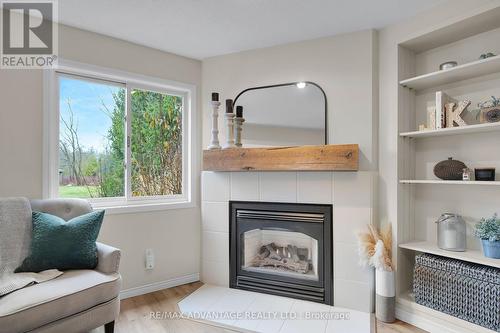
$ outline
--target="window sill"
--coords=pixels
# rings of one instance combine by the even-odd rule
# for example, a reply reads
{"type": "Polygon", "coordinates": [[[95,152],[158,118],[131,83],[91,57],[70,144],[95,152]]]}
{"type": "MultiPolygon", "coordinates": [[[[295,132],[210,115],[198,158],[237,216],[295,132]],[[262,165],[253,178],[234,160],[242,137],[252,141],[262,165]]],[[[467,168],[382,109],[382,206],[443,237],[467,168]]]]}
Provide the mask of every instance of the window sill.
{"type": "Polygon", "coordinates": [[[195,203],[191,201],[177,201],[173,202],[162,202],[140,203],[109,203],[101,202],[97,203],[95,202],[91,203],[93,208],[98,210],[100,209],[105,210],[107,215],[149,212],[170,210],[179,209],[192,208],[196,207],[195,203]]]}

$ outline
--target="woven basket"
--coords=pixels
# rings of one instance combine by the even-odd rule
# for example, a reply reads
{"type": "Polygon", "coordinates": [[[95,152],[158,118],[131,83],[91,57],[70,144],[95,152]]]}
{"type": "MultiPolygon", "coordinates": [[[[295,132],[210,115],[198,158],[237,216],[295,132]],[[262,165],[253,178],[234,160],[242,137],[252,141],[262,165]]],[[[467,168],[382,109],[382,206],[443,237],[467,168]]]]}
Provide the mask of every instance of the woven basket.
{"type": "Polygon", "coordinates": [[[437,164],[434,168],[434,172],[435,176],[443,180],[463,180],[463,169],[468,167],[462,162],[457,160],[453,160],[451,156],[448,160],[442,161],[437,164]]]}
{"type": "Polygon", "coordinates": [[[500,333],[500,269],[443,257],[427,254],[416,255],[415,262],[413,286],[416,303],[484,327],[500,333]]]}

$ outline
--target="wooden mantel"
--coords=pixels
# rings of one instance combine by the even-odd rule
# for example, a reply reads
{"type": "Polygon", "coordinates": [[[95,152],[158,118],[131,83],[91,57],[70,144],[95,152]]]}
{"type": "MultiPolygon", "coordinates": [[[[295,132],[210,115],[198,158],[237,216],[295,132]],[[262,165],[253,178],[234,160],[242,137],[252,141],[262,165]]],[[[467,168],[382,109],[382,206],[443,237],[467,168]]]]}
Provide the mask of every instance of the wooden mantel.
{"type": "Polygon", "coordinates": [[[262,148],[241,148],[214,150],[203,150],[203,170],[208,171],[358,171],[359,147],[357,144],[345,144],[343,145],[328,145],[262,148]]]}

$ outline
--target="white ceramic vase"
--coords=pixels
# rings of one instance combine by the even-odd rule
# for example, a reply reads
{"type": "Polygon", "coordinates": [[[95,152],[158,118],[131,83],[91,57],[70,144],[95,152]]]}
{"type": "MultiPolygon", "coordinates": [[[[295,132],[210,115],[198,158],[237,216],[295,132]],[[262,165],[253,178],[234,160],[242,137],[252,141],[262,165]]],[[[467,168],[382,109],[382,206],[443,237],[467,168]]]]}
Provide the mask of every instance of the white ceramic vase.
{"type": "Polygon", "coordinates": [[[376,269],[376,318],[384,322],[391,323],[395,321],[395,272],[387,271],[379,269],[376,269]]]}

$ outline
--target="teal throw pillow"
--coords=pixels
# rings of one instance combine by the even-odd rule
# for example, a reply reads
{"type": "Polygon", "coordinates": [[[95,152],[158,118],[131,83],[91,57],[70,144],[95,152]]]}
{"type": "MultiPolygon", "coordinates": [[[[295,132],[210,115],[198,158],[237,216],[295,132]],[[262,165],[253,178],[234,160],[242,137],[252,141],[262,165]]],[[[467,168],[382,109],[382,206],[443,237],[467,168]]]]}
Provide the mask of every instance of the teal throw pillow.
{"type": "Polygon", "coordinates": [[[16,269],[15,272],[38,272],[50,269],[68,270],[75,269],[94,269],[97,265],[97,251],[96,242],[102,223],[104,215],[104,210],[92,212],[66,221],[58,217],[50,214],[39,212],[32,212],[32,219],[33,226],[32,235],[32,239],[29,256],[25,258],[21,266],[16,269]]]}

